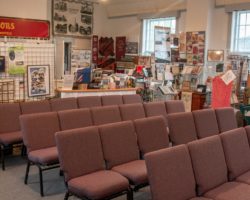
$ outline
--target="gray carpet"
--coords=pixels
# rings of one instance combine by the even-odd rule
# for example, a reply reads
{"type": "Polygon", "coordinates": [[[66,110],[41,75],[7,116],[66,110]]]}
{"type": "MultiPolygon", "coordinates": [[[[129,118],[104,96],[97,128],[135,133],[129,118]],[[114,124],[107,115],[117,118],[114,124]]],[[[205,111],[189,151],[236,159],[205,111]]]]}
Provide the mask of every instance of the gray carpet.
{"type": "MultiPolygon", "coordinates": [[[[44,172],[44,189],[45,197],[40,197],[39,182],[38,170],[36,166],[32,166],[30,172],[28,183],[28,185],[24,185],[24,177],[26,166],[26,160],[18,156],[13,157],[6,157],[6,170],[4,171],[0,170],[0,199],[3,200],[59,200],[63,200],[66,189],[64,183],[63,178],[59,176],[59,169],[55,169],[44,172]]],[[[147,187],[142,189],[138,192],[134,193],[134,200],[150,200],[151,198],[150,191],[149,187],[147,187]]],[[[125,195],[114,199],[117,200],[127,200],[125,195]]],[[[76,200],[76,197],[70,197],[69,200],[76,200]]]]}

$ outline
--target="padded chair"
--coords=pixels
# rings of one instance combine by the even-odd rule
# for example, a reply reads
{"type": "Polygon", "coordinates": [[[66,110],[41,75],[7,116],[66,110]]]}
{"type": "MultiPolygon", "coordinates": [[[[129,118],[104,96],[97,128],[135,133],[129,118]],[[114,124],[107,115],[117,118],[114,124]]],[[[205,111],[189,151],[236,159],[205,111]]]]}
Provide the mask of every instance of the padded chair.
{"type": "Polygon", "coordinates": [[[144,156],[146,153],[169,147],[169,139],[167,131],[165,127],[165,124],[163,116],[154,116],[156,117],[151,117],[142,119],[138,119],[134,121],[138,142],[139,148],[142,156],[144,156]]]}
{"type": "Polygon", "coordinates": [[[71,129],[87,127],[88,126],[92,126],[93,124],[90,110],[86,108],[84,110],[84,108],[82,109],[77,109],[61,111],[58,112],[58,115],[60,123],[61,130],[67,130],[71,129]]]}
{"type": "Polygon", "coordinates": [[[165,104],[164,102],[151,102],[149,103],[144,103],[144,107],[145,111],[147,117],[158,116],[162,115],[165,119],[165,123],[167,127],[168,125],[167,118],[167,114],[165,104]]]}
{"type": "Polygon", "coordinates": [[[145,158],[152,197],[152,199],[157,200],[191,200],[203,200],[209,200],[206,198],[196,197],[196,187],[194,175],[191,161],[188,149],[185,145],[180,145],[172,148],[164,149],[160,150],[146,154],[145,158]]]}
{"type": "Polygon", "coordinates": [[[94,125],[100,125],[110,123],[118,122],[122,121],[121,118],[119,108],[118,106],[106,106],[104,107],[95,107],[90,109],[91,111],[93,121],[94,125]]]}
{"type": "Polygon", "coordinates": [[[22,114],[31,114],[36,113],[49,112],[51,111],[50,104],[48,100],[43,100],[41,101],[36,101],[26,102],[22,102],[20,103],[21,111],[22,114]]]}
{"type": "Polygon", "coordinates": [[[203,138],[219,134],[219,128],[217,122],[215,111],[212,109],[206,109],[202,110],[197,110],[192,112],[195,123],[197,134],[198,138],[203,138]]]}
{"type": "Polygon", "coordinates": [[[88,108],[102,106],[101,97],[99,96],[85,96],[83,97],[78,97],[77,100],[79,109],[80,108],[88,108]]]}
{"type": "Polygon", "coordinates": [[[18,103],[8,103],[4,104],[0,104],[0,137],[1,155],[2,169],[5,170],[5,153],[8,149],[12,149],[12,145],[15,144],[22,144],[22,137],[20,129],[19,117],[21,113],[20,108],[18,103]]]}
{"type": "Polygon", "coordinates": [[[217,200],[237,200],[235,199],[245,200],[249,199],[250,191],[249,185],[236,182],[228,182],[227,174],[228,174],[224,153],[220,137],[216,135],[217,136],[213,136],[189,143],[188,146],[193,166],[197,187],[197,192],[199,196],[203,195],[205,197],[217,200]]]}
{"type": "Polygon", "coordinates": [[[235,180],[238,182],[247,183],[245,184],[250,184],[250,150],[247,136],[246,132],[244,128],[240,128],[225,132],[220,135],[222,142],[226,160],[229,172],[229,180],[235,180]]]}
{"type": "Polygon", "coordinates": [[[184,104],[182,100],[169,100],[165,102],[166,108],[167,113],[170,114],[174,113],[185,112],[185,108],[184,104]]]}
{"type": "Polygon", "coordinates": [[[105,106],[118,105],[123,104],[123,102],[122,95],[106,95],[108,96],[103,96],[101,97],[102,101],[102,105],[105,106]]]}
{"type": "Polygon", "coordinates": [[[135,104],[130,104],[120,105],[119,107],[121,115],[123,121],[129,120],[133,120],[137,119],[144,118],[146,117],[143,106],[141,103],[137,103],[135,104]]]}
{"type": "Polygon", "coordinates": [[[99,130],[103,147],[104,158],[107,164],[107,168],[119,173],[129,179],[130,183],[134,186],[134,190],[137,190],[142,187],[148,184],[146,168],[145,162],[144,160],[140,160],[139,149],[137,144],[137,140],[135,130],[132,121],[126,121],[122,122],[116,123],[99,126],[99,130]]]}
{"type": "Polygon", "coordinates": [[[168,117],[169,131],[170,139],[173,145],[176,145],[185,144],[192,141],[197,139],[197,135],[194,121],[193,116],[191,112],[187,112],[185,113],[179,113],[169,114],[168,117]]]}
{"type": "Polygon", "coordinates": [[[77,109],[78,107],[77,102],[77,98],[54,98],[56,99],[52,99],[50,100],[51,110],[54,111],[60,111],[64,110],[77,109]]]}
{"type": "Polygon", "coordinates": [[[58,163],[58,153],[56,147],[54,134],[60,130],[58,117],[56,112],[50,112],[48,113],[44,113],[24,115],[20,116],[20,121],[24,144],[26,145],[27,149],[28,158],[26,171],[24,183],[27,184],[28,180],[29,170],[31,165],[35,165],[39,168],[40,186],[40,192],[41,196],[44,196],[43,185],[43,171],[59,167],[58,163]]]}
{"type": "Polygon", "coordinates": [[[234,109],[230,107],[226,108],[219,108],[215,109],[217,120],[220,132],[223,132],[235,129],[236,128],[238,128],[237,123],[237,121],[234,113],[234,109]]]}
{"type": "Polygon", "coordinates": [[[123,102],[124,104],[128,104],[141,103],[143,102],[141,96],[137,94],[134,94],[130,95],[124,95],[122,96],[123,102]]]}
{"type": "Polygon", "coordinates": [[[86,128],[76,129],[72,130],[64,131],[56,133],[56,141],[59,154],[60,164],[65,176],[65,179],[68,190],[66,194],[64,199],[68,199],[69,195],[72,194],[78,197],[85,199],[108,199],[108,197],[114,197],[122,194],[127,193],[128,199],[131,199],[132,193],[129,186],[128,180],[124,177],[118,173],[109,170],[105,170],[105,165],[99,133],[97,127],[88,127],[86,128]]]}

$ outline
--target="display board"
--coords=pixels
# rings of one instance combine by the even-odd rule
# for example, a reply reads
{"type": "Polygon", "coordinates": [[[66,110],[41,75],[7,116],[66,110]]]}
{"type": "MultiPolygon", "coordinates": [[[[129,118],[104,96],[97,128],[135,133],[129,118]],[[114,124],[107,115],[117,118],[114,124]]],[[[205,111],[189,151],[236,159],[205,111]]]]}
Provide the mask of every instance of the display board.
{"type": "Polygon", "coordinates": [[[83,68],[89,68],[91,65],[91,50],[77,49],[73,49],[71,52],[71,74],[73,74],[78,70],[76,69],[83,68]]]}
{"type": "Polygon", "coordinates": [[[88,1],[84,1],[60,0],[53,0],[52,17],[53,15],[53,31],[54,35],[68,36],[73,37],[83,37],[90,36],[92,35],[93,25],[93,3],[88,1]]]}
{"type": "Polygon", "coordinates": [[[15,95],[14,100],[16,101],[21,100],[19,101],[26,100],[38,100],[54,96],[54,80],[55,60],[54,62],[55,54],[55,49],[54,44],[46,43],[31,43],[13,42],[9,41],[6,43],[0,41],[0,56],[5,57],[5,72],[0,72],[0,77],[2,80],[9,79],[14,79],[15,95]],[[46,93],[45,95],[41,96],[36,96],[28,97],[28,85],[27,66],[29,65],[45,65],[49,66],[49,70],[50,78],[48,81],[50,82],[49,86],[50,94],[46,93]],[[26,71],[25,69],[25,74],[17,74],[13,75],[8,73],[10,64],[8,59],[9,55],[9,51],[8,51],[10,47],[16,47],[19,46],[23,47],[24,60],[26,71]]]}
{"type": "Polygon", "coordinates": [[[155,58],[157,63],[167,63],[171,62],[171,55],[170,57],[171,51],[171,36],[170,38],[171,29],[166,27],[155,26],[154,33],[154,46],[155,58]]]}
{"type": "Polygon", "coordinates": [[[186,35],[186,41],[187,59],[187,63],[191,65],[202,65],[204,64],[205,48],[205,33],[204,31],[201,31],[197,32],[187,32],[186,35]]]}

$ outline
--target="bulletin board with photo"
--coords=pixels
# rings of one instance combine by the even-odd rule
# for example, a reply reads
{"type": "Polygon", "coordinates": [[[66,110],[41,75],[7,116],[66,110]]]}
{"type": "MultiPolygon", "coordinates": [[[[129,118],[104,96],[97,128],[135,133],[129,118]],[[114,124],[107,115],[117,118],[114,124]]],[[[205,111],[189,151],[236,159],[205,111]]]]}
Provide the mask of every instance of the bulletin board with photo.
{"type": "Polygon", "coordinates": [[[202,65],[204,64],[205,48],[205,31],[201,31],[199,32],[187,32],[186,35],[186,47],[187,59],[187,63],[191,65],[202,65]]]}
{"type": "Polygon", "coordinates": [[[52,12],[53,30],[54,35],[64,36],[79,37],[83,37],[90,36],[92,35],[93,25],[93,3],[88,1],[82,1],[60,0],[53,0],[52,12]]]}

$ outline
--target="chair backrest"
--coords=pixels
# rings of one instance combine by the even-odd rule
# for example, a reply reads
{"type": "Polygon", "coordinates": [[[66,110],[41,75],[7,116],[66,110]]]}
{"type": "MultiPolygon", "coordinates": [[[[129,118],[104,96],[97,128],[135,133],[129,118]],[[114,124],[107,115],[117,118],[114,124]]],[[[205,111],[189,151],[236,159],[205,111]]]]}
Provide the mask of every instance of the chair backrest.
{"type": "Polygon", "coordinates": [[[3,103],[5,104],[0,104],[0,134],[3,133],[11,132],[20,131],[20,128],[19,117],[21,114],[19,103],[3,103]]]}
{"type": "Polygon", "coordinates": [[[85,108],[81,109],[77,109],[61,111],[58,112],[59,122],[60,120],[60,126],[62,131],[65,130],[73,129],[77,128],[81,128],[93,125],[91,114],[89,109],[85,108]]]}
{"type": "Polygon", "coordinates": [[[185,108],[184,104],[182,100],[169,100],[165,102],[166,108],[167,113],[170,114],[174,113],[185,112],[185,108]]]}
{"type": "Polygon", "coordinates": [[[120,105],[119,107],[121,115],[123,121],[129,120],[133,120],[141,118],[145,118],[146,117],[143,106],[141,103],[137,103],[135,104],[128,104],[120,105]]]}
{"type": "Polygon", "coordinates": [[[167,114],[165,104],[164,102],[151,102],[149,103],[144,103],[144,107],[145,111],[147,117],[158,116],[162,115],[165,119],[165,123],[167,127],[168,124],[167,119],[167,114]]]}
{"type": "Polygon", "coordinates": [[[186,145],[180,145],[172,148],[164,149],[149,153],[145,155],[146,164],[147,168],[150,187],[152,195],[152,199],[157,200],[169,199],[170,200],[179,200],[190,199],[195,196],[195,181],[190,156],[186,145]]]}
{"type": "Polygon", "coordinates": [[[100,125],[104,124],[117,122],[121,121],[120,110],[119,112],[119,107],[114,105],[114,106],[95,107],[94,107],[90,109],[91,111],[93,122],[96,125],[100,125]]]}
{"type": "Polygon", "coordinates": [[[99,130],[101,138],[102,146],[103,146],[104,158],[106,162],[108,170],[115,166],[139,159],[139,149],[137,144],[137,140],[135,130],[132,121],[125,121],[123,122],[122,122],[110,124],[99,126],[99,130]]]}
{"type": "Polygon", "coordinates": [[[56,142],[59,156],[59,160],[61,168],[64,172],[65,178],[68,182],[70,179],[85,175],[89,173],[104,169],[105,169],[105,166],[102,149],[99,133],[97,127],[85,127],[87,128],[76,129],[59,132],[55,133],[56,142]]]}
{"type": "Polygon", "coordinates": [[[78,103],[78,107],[81,108],[86,108],[95,107],[102,106],[101,97],[99,96],[87,96],[85,97],[78,97],[77,99],[78,103]]]}
{"type": "Polygon", "coordinates": [[[219,108],[215,109],[217,120],[220,132],[223,132],[231,130],[237,128],[237,121],[234,113],[234,109],[230,107],[226,108],[219,108]]]}
{"type": "Polygon", "coordinates": [[[233,180],[237,177],[250,170],[250,150],[247,136],[246,132],[244,128],[240,128],[225,132],[220,135],[222,142],[226,160],[229,172],[229,180],[233,180]]]}
{"type": "Polygon", "coordinates": [[[51,111],[50,104],[48,100],[43,100],[41,101],[24,102],[22,102],[20,103],[21,111],[22,114],[31,114],[36,113],[49,112],[51,111]]]}
{"type": "Polygon", "coordinates": [[[140,95],[136,94],[131,94],[133,95],[123,95],[122,97],[124,105],[125,104],[131,104],[138,103],[142,103],[142,99],[140,95]]]}
{"type": "Polygon", "coordinates": [[[227,176],[227,168],[223,150],[222,144],[219,136],[217,135],[206,138],[188,143],[188,146],[193,166],[197,187],[198,196],[202,195],[208,191],[228,181],[227,176]]]}
{"type": "Polygon", "coordinates": [[[42,113],[32,114],[22,115],[20,116],[21,130],[23,138],[24,144],[26,145],[28,152],[36,150],[55,146],[55,133],[59,131],[60,129],[58,117],[56,112],[50,112],[48,113],[42,113]]]}
{"type": "Polygon", "coordinates": [[[219,134],[219,130],[216,117],[215,111],[212,109],[205,109],[203,110],[197,110],[192,112],[193,114],[194,119],[197,133],[198,138],[203,138],[219,134]]]}
{"type": "Polygon", "coordinates": [[[154,116],[156,117],[151,117],[142,119],[138,119],[134,121],[134,123],[138,140],[138,142],[139,148],[142,154],[143,155],[149,152],[169,147],[169,139],[163,116],[154,116]]]}
{"type": "Polygon", "coordinates": [[[188,112],[184,113],[179,113],[169,114],[168,116],[168,120],[169,130],[170,140],[171,140],[173,145],[185,144],[192,141],[197,139],[197,137],[195,125],[192,113],[191,112],[188,112]]]}
{"type": "Polygon", "coordinates": [[[50,100],[51,108],[52,111],[58,111],[65,110],[76,109],[78,108],[77,103],[77,98],[73,98],[73,97],[71,98],[60,98],[52,99],[50,100]]]}
{"type": "Polygon", "coordinates": [[[106,95],[108,96],[103,96],[101,97],[102,101],[102,105],[104,106],[117,105],[123,104],[123,102],[122,95],[106,95]]]}

